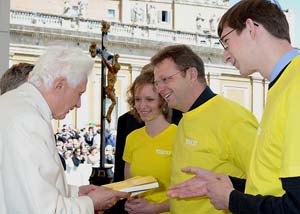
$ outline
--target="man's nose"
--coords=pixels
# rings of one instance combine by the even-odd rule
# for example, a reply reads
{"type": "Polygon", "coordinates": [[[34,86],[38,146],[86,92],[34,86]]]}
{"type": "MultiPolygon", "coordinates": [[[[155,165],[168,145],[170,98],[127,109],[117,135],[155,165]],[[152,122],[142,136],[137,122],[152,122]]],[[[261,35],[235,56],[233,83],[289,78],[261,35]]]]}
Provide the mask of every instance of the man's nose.
{"type": "Polygon", "coordinates": [[[161,81],[157,81],[155,84],[155,88],[156,92],[160,94],[164,88],[164,83],[161,81]]]}
{"type": "Polygon", "coordinates": [[[223,60],[225,64],[226,62],[226,64],[231,62],[231,57],[232,59],[231,55],[228,50],[224,50],[223,55],[223,60]]]}

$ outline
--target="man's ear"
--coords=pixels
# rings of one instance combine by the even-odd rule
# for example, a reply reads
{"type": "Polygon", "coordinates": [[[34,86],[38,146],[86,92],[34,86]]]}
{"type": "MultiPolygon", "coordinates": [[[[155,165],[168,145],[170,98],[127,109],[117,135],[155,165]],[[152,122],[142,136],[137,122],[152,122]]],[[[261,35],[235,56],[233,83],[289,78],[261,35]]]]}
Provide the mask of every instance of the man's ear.
{"type": "Polygon", "coordinates": [[[258,25],[254,23],[254,21],[252,19],[248,18],[245,23],[246,24],[246,28],[249,30],[251,38],[254,39],[257,33],[257,31],[256,33],[258,25]]]}
{"type": "Polygon", "coordinates": [[[67,84],[66,78],[64,77],[60,77],[56,78],[53,82],[53,88],[56,92],[60,92],[64,90],[67,84]]]}
{"type": "Polygon", "coordinates": [[[191,78],[191,80],[197,80],[198,78],[198,72],[196,68],[195,67],[191,67],[187,69],[187,73],[188,71],[191,78]]]}

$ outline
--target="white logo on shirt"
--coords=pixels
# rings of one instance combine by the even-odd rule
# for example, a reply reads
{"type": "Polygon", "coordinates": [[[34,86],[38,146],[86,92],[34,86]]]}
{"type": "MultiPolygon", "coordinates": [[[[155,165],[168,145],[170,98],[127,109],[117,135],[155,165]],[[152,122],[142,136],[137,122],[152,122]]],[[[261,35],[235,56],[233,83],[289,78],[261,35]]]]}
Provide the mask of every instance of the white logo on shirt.
{"type": "Polygon", "coordinates": [[[189,145],[194,146],[198,145],[198,141],[196,140],[191,139],[187,138],[185,142],[185,144],[189,145]]]}
{"type": "Polygon", "coordinates": [[[171,151],[168,150],[156,149],[156,153],[162,155],[171,155],[171,151]]]}

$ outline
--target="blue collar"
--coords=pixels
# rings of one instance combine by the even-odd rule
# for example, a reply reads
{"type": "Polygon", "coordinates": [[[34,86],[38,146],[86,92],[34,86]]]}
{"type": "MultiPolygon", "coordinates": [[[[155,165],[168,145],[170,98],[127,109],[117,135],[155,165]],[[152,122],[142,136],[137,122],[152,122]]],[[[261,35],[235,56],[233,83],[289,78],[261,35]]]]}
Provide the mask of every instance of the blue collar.
{"type": "Polygon", "coordinates": [[[270,82],[274,81],[278,75],[279,75],[282,70],[295,56],[300,54],[298,49],[293,49],[282,56],[280,59],[276,64],[272,71],[271,75],[270,82]]]}

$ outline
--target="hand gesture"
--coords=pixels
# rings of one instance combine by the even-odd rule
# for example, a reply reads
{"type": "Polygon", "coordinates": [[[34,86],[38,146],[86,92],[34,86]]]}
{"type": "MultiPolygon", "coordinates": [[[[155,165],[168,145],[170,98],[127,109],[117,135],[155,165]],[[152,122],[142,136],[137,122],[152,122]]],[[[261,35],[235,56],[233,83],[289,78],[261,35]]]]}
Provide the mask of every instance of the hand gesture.
{"type": "Polygon", "coordinates": [[[156,207],[155,204],[151,204],[150,202],[143,198],[133,197],[132,197],[128,199],[127,200],[125,204],[125,210],[130,214],[151,214],[160,213],[155,210],[156,207]]]}
{"type": "Polygon", "coordinates": [[[173,198],[187,198],[205,196],[207,193],[207,182],[210,180],[216,179],[217,174],[213,172],[206,170],[197,168],[190,167],[186,168],[183,168],[182,171],[186,173],[191,173],[196,175],[190,179],[179,184],[176,184],[170,187],[169,186],[168,196],[172,197],[173,198]]]}
{"type": "Polygon", "coordinates": [[[102,186],[98,187],[94,190],[88,193],[87,196],[89,196],[92,200],[94,204],[94,207],[96,211],[103,211],[111,207],[119,200],[123,198],[125,198],[129,196],[129,193],[117,191],[104,187],[100,187],[102,186]]]}
{"type": "Polygon", "coordinates": [[[179,184],[174,185],[170,187],[167,194],[171,197],[176,198],[189,198],[196,197],[207,196],[216,209],[228,209],[229,205],[229,198],[230,194],[234,189],[230,180],[227,175],[219,174],[206,170],[192,167],[182,169],[183,172],[195,174],[195,176],[190,179],[179,184]]]}
{"type": "Polygon", "coordinates": [[[219,174],[218,174],[216,179],[209,182],[208,181],[207,188],[208,192],[207,193],[208,198],[209,196],[210,201],[214,206],[217,210],[228,209],[229,207],[229,200],[230,194],[234,189],[230,180],[228,176],[227,175],[219,174]]]}
{"type": "Polygon", "coordinates": [[[79,189],[79,196],[84,196],[88,194],[88,193],[97,189],[97,186],[93,185],[83,185],[85,186],[80,186],[79,189]]]}

